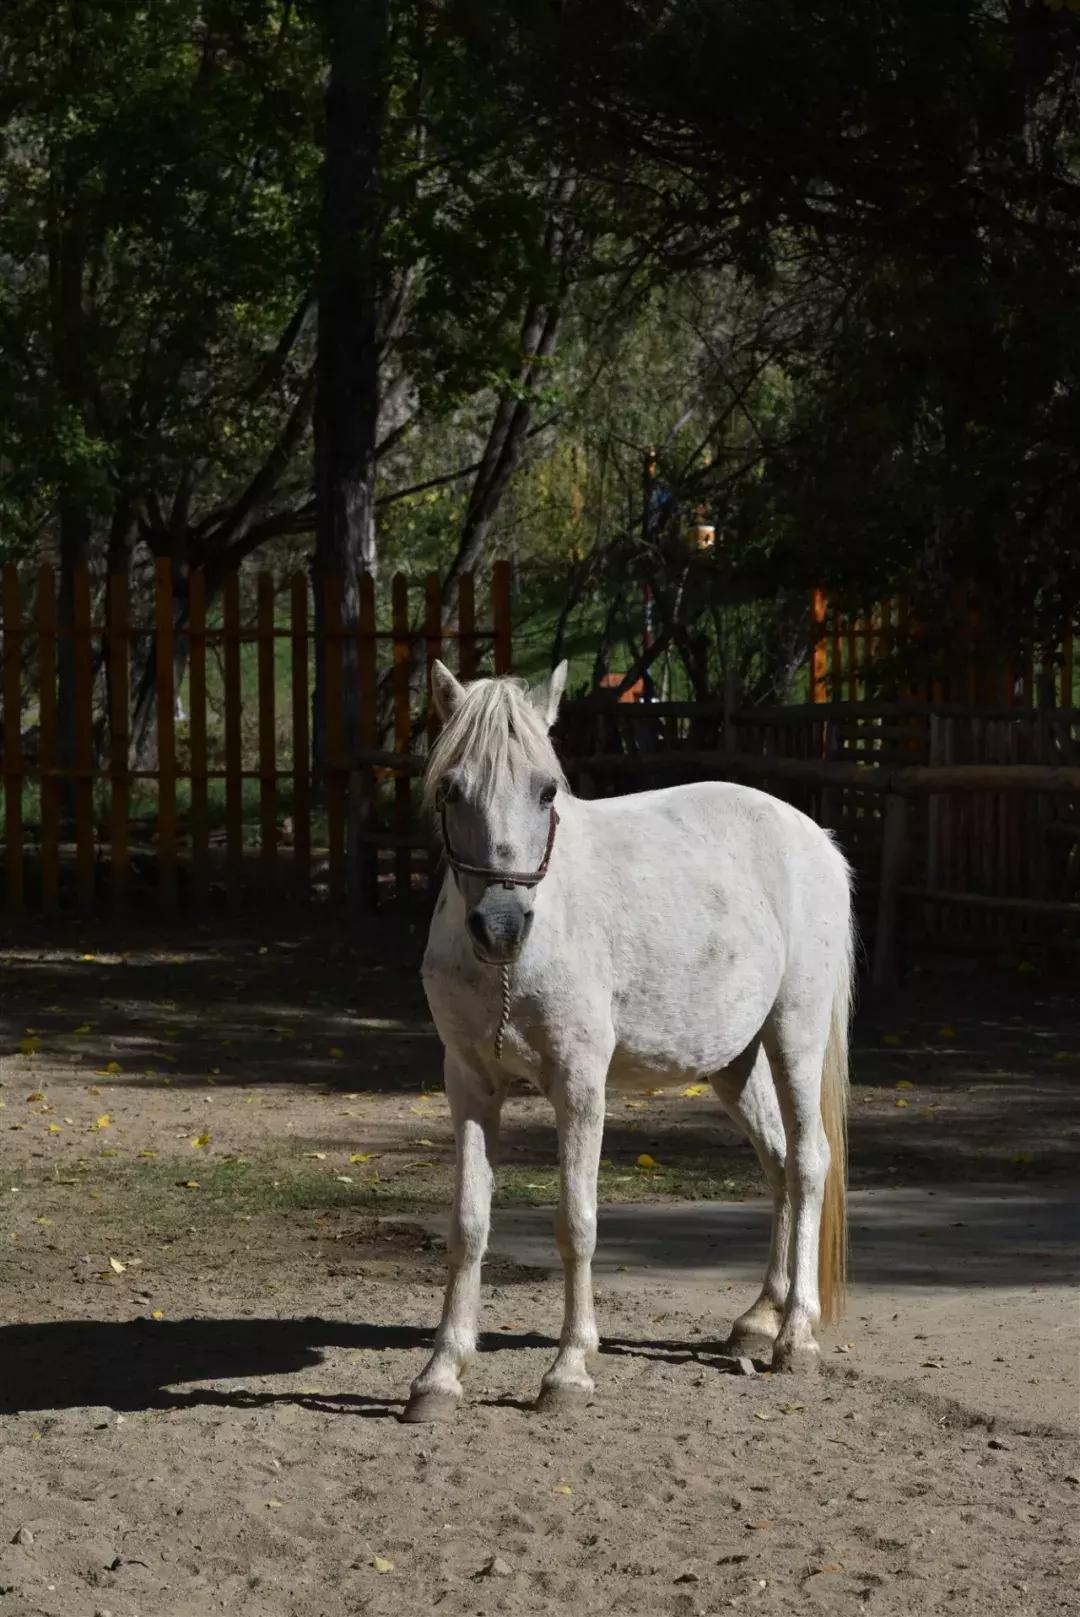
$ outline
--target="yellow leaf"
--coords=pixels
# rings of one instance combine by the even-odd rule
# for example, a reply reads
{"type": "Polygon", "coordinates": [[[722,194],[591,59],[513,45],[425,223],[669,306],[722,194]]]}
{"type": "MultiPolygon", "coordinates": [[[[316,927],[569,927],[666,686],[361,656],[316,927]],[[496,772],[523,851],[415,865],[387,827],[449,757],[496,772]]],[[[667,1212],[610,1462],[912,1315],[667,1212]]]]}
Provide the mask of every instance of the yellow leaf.
{"type": "Polygon", "coordinates": [[[326,1160],[327,1152],[310,1151],[302,1154],[307,1159],[320,1160],[326,1160]]]}
{"type": "Polygon", "coordinates": [[[632,1100],[626,1102],[627,1109],[640,1110],[648,1109],[648,1101],[644,1100],[632,1100]]]}
{"type": "Polygon", "coordinates": [[[896,1087],[909,1089],[915,1087],[913,1081],[906,1079],[901,1079],[896,1082],[896,1087]]]}
{"type": "Polygon", "coordinates": [[[60,1124],[52,1123],[48,1125],[48,1132],[51,1134],[58,1134],[62,1132],[60,1124]]]}
{"type": "Polygon", "coordinates": [[[93,1024],[89,1022],[84,1022],[73,1030],[74,1035],[81,1036],[89,1034],[93,1028],[93,1024]]]}
{"type": "Polygon", "coordinates": [[[43,1226],[51,1226],[53,1222],[51,1219],[46,1216],[39,1216],[33,1221],[37,1224],[43,1226]]]}
{"type": "Polygon", "coordinates": [[[267,1508],[276,1510],[284,1508],[284,1504],[282,1501],[275,1499],[271,1499],[267,1501],[267,1508]]]}
{"type": "Polygon", "coordinates": [[[149,1159],[155,1158],[156,1153],[153,1149],[145,1148],[138,1151],[136,1155],[140,1158],[149,1159]]]}
{"type": "Polygon", "coordinates": [[[338,1047],[331,1047],[328,1052],[329,1056],[333,1059],[341,1059],[344,1055],[344,1051],[338,1047]]]}
{"type": "Polygon", "coordinates": [[[766,1410],[756,1410],[754,1413],[754,1417],[762,1421],[769,1421],[775,1418],[772,1413],[766,1410]]]}
{"type": "Polygon", "coordinates": [[[198,1135],[192,1138],[191,1143],[193,1147],[200,1148],[208,1147],[211,1141],[210,1129],[206,1129],[198,1135]]]}
{"type": "Polygon", "coordinates": [[[689,1085],[680,1092],[684,1098],[696,1098],[706,1093],[710,1086],[703,1083],[689,1085]]]}
{"type": "Polygon", "coordinates": [[[101,1092],[99,1087],[92,1085],[85,1087],[85,1092],[89,1095],[94,1096],[98,1096],[101,1092]]]}
{"type": "Polygon", "coordinates": [[[908,1107],[909,1103],[908,1101],[902,1098],[897,1098],[894,1105],[898,1108],[904,1108],[908,1107]]]}
{"type": "Polygon", "coordinates": [[[361,1163],[371,1160],[375,1153],[355,1153],[349,1156],[349,1162],[354,1164],[361,1163]]]}
{"type": "Polygon", "coordinates": [[[647,1170],[654,1169],[660,1166],[650,1154],[646,1153],[640,1153],[636,1159],[636,1166],[647,1170]]]}
{"type": "Polygon", "coordinates": [[[384,1574],[394,1570],[394,1563],[389,1559],[378,1554],[373,1554],[371,1561],[371,1565],[377,1573],[384,1574]]]}
{"type": "Polygon", "coordinates": [[[895,1033],[885,1033],[882,1038],[882,1042],[887,1045],[894,1046],[899,1046],[902,1041],[900,1035],[895,1033]]]}
{"type": "Polygon", "coordinates": [[[98,1130],[102,1130],[111,1126],[111,1115],[107,1113],[100,1115],[92,1126],[92,1129],[98,1130]]]}
{"type": "Polygon", "coordinates": [[[95,955],[91,953],[83,953],[81,959],[85,962],[95,961],[95,955]]]}
{"type": "Polygon", "coordinates": [[[957,1038],[957,1030],[953,1026],[945,1025],[938,1028],[938,1033],[941,1038],[950,1040],[957,1038]]]}
{"type": "Polygon", "coordinates": [[[190,1178],[189,1180],[177,1182],[179,1187],[194,1190],[201,1188],[199,1182],[190,1178]]]}
{"type": "Polygon", "coordinates": [[[150,1316],[152,1320],[159,1321],[164,1319],[164,1312],[160,1309],[156,1309],[152,1311],[150,1316]]]}
{"type": "Polygon", "coordinates": [[[218,1067],[211,1067],[211,1076],[221,1076],[221,1069],[218,1067]]]}
{"type": "Polygon", "coordinates": [[[1058,1050],[1055,1054],[1053,1059],[1057,1062],[1070,1062],[1078,1059],[1076,1053],[1068,1050],[1058,1050]]]}
{"type": "Polygon", "coordinates": [[[563,1479],[552,1488],[553,1493],[569,1497],[572,1493],[572,1486],[563,1479]]]}
{"type": "Polygon", "coordinates": [[[431,1148],[435,1146],[435,1142],[433,1140],[426,1138],[420,1138],[414,1143],[416,1143],[424,1147],[431,1148]]]}
{"type": "Polygon", "coordinates": [[[108,1261],[111,1269],[117,1274],[121,1274],[125,1272],[127,1266],[115,1257],[110,1257],[108,1261]]]}
{"type": "Polygon", "coordinates": [[[26,1036],[20,1042],[20,1052],[25,1055],[31,1055],[37,1052],[39,1048],[39,1041],[36,1037],[26,1036]]]}
{"type": "Polygon", "coordinates": [[[115,1061],[109,1061],[102,1070],[103,1074],[108,1075],[117,1075],[122,1071],[119,1063],[115,1061]]]}

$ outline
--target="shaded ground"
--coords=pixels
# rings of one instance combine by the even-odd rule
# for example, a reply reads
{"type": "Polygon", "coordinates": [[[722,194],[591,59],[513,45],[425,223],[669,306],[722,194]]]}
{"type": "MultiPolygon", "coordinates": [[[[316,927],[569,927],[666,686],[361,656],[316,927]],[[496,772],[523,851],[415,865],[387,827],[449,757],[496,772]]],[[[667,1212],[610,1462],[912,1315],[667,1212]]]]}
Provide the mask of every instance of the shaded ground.
{"type": "Polygon", "coordinates": [[[195,1617],[211,1611],[327,1617],[363,1612],[709,1612],[729,1609],[1040,1614],[1069,1609],[1068,1536],[1076,1511],[1075,1175],[1080,1145],[1080,1020],[1075,1003],[1030,973],[992,982],[961,975],[914,985],[894,1007],[859,1019],[852,1127],[854,1294],[844,1330],[829,1337],[822,1379],[733,1378],[714,1347],[761,1271],[765,1224],[752,1158],[703,1093],[613,1097],[605,1144],[599,1403],[568,1428],[527,1409],[553,1350],[561,1292],[548,1239],[555,1139],[544,1104],[526,1095],[512,1101],[486,1304],[489,1346],[470,1377],[471,1405],[452,1429],[403,1428],[393,1419],[429,1344],[442,1281],[441,1230],[452,1156],[438,1057],[403,928],[391,967],[333,936],[179,939],[171,945],[85,934],[58,948],[0,946],[0,1467],[0,1613],[195,1617]],[[511,1568],[504,1577],[475,1576],[494,1554],[511,1568]]]}

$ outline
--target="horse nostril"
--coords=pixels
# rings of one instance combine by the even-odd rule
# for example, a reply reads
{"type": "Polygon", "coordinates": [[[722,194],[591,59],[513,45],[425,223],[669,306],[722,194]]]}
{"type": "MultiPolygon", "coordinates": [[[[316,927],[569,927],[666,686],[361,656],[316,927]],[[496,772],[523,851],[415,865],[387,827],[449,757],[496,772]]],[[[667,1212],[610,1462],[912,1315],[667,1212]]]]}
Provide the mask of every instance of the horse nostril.
{"type": "Polygon", "coordinates": [[[480,911],[475,910],[467,917],[467,927],[475,942],[483,948],[491,948],[491,940],[485,918],[480,911]]]}

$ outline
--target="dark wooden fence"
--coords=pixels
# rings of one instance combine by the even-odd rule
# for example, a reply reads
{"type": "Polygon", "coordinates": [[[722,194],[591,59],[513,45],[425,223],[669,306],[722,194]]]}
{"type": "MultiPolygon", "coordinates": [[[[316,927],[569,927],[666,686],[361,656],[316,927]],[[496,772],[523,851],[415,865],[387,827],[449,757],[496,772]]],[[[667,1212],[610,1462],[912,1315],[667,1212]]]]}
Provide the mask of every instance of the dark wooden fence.
{"type": "Polygon", "coordinates": [[[393,768],[393,756],[430,740],[436,725],[427,705],[428,670],[444,654],[466,679],[481,671],[508,672],[512,655],[508,564],[496,562],[481,601],[472,575],[459,579],[452,606],[445,603],[436,575],[424,580],[421,603],[404,574],[393,577],[388,604],[365,579],[355,623],[343,624],[341,579],[326,579],[318,628],[313,621],[311,584],[303,573],[276,582],[268,573],[228,575],[212,589],[199,571],[175,581],[169,560],[157,562],[152,587],[133,603],[127,574],[96,581],[84,570],[74,574],[70,621],[60,621],[55,574],[44,566],[31,581],[7,565],[2,579],[3,908],[8,916],[40,911],[148,908],[164,914],[322,898],[372,904],[388,849],[398,890],[408,892],[429,840],[416,820],[411,776],[393,768]],[[317,668],[323,674],[325,745],[313,761],[311,702],[317,668]],[[136,749],[132,724],[142,698],[144,738],[136,749]],[[388,742],[383,767],[360,760],[388,742]],[[62,656],[71,668],[60,712],[62,656]]]}

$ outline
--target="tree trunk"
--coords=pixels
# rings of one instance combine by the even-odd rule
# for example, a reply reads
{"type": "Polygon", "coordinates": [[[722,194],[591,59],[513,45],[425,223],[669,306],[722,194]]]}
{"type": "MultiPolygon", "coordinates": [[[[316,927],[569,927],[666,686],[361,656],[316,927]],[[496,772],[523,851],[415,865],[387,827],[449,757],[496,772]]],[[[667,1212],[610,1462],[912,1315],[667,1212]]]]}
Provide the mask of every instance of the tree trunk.
{"type": "MultiPolygon", "coordinates": [[[[360,578],[376,571],[375,478],[379,407],[379,314],[382,286],[381,265],[380,165],[385,97],[385,61],[388,27],[388,0],[321,0],[330,74],[325,99],[325,132],[319,280],[317,378],[314,414],[316,529],[312,569],[316,630],[325,628],[325,579],[336,574],[342,581],[342,615],[346,628],[357,623],[360,578]]],[[[356,746],[358,731],[358,689],[355,643],[346,642],[343,686],[345,747],[356,746]]],[[[313,736],[316,758],[325,758],[325,665],[316,659],[313,736]]]]}

